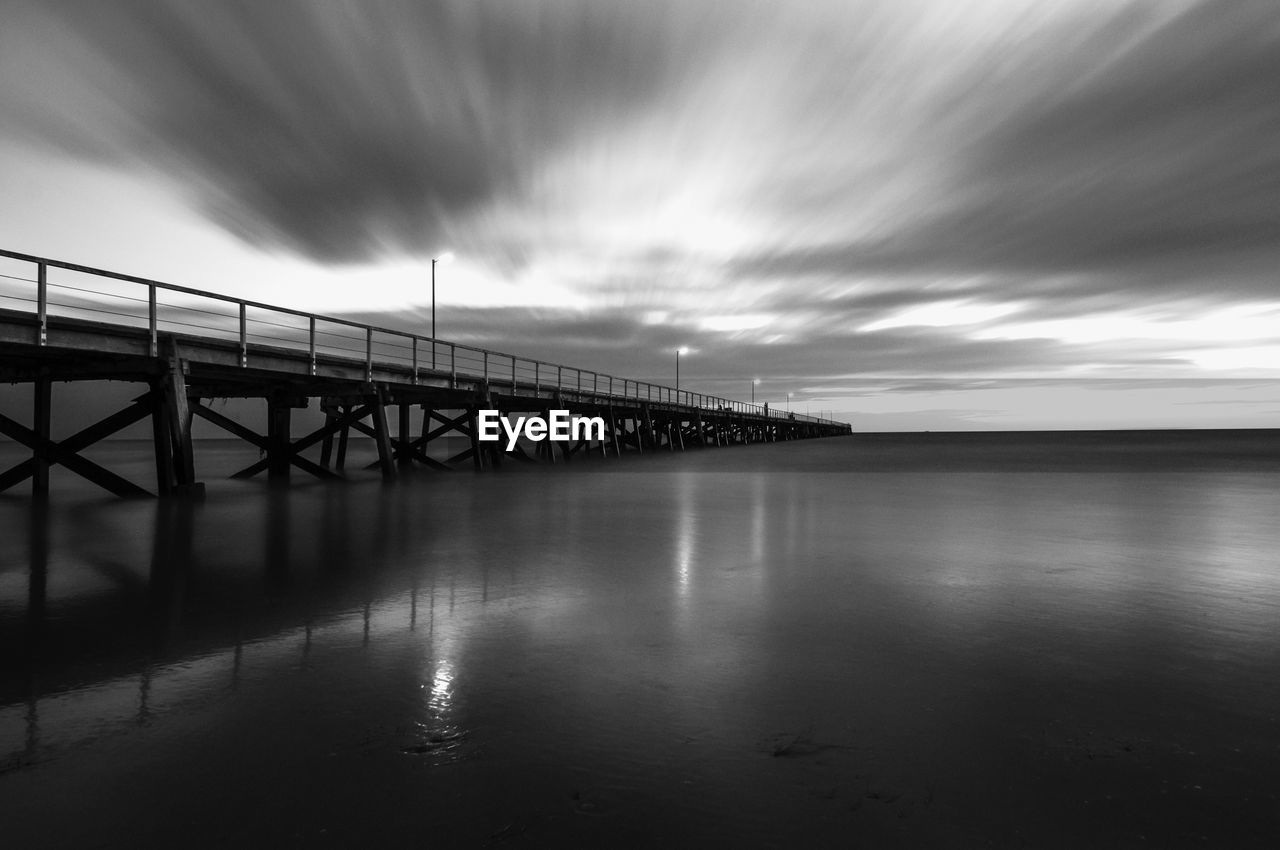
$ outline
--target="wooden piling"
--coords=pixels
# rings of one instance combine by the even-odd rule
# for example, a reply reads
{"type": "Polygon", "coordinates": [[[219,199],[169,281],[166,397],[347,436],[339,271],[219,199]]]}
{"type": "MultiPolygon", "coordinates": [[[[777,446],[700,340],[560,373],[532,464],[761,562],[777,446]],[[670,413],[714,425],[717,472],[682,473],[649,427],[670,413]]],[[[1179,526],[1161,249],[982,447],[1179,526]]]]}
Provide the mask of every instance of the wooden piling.
{"type": "Polygon", "coordinates": [[[274,394],[267,398],[268,412],[267,455],[267,471],[269,479],[284,480],[290,476],[290,446],[291,406],[278,395],[274,394]]]}
{"type": "Polygon", "coordinates": [[[173,458],[171,439],[171,430],[168,425],[165,398],[164,379],[156,379],[151,383],[150,402],[154,453],[156,472],[157,491],[162,497],[172,494],[174,481],[173,458]]]}
{"type": "MultiPolygon", "coordinates": [[[[330,469],[333,451],[334,435],[331,431],[322,438],[320,464],[322,468],[330,469]]],[[[340,408],[336,406],[332,399],[324,398],[321,402],[321,408],[325,415],[325,426],[331,426],[338,419],[340,408]]]]}
{"type": "Polygon", "coordinates": [[[164,352],[167,361],[162,381],[164,414],[170,436],[169,445],[172,452],[172,479],[174,492],[187,492],[195,487],[194,451],[191,434],[192,413],[189,404],[183,366],[176,342],[171,337],[164,341],[164,352]]]}
{"type": "Polygon", "coordinates": [[[389,480],[396,478],[396,470],[386,414],[385,390],[381,386],[377,386],[373,394],[369,396],[368,403],[372,405],[372,414],[374,435],[378,456],[378,464],[384,479],[389,480]]]}
{"type": "MultiPolygon", "coordinates": [[[[33,418],[33,429],[38,439],[45,441],[50,440],[51,424],[51,395],[52,381],[46,377],[40,377],[34,383],[33,418]]],[[[49,460],[39,449],[33,449],[34,470],[32,475],[33,497],[39,500],[47,500],[49,493],[49,460]]]]}
{"type": "Polygon", "coordinates": [[[412,448],[413,440],[411,432],[411,406],[402,401],[398,402],[398,439],[396,449],[396,458],[401,469],[411,468],[412,464],[412,448]]]}

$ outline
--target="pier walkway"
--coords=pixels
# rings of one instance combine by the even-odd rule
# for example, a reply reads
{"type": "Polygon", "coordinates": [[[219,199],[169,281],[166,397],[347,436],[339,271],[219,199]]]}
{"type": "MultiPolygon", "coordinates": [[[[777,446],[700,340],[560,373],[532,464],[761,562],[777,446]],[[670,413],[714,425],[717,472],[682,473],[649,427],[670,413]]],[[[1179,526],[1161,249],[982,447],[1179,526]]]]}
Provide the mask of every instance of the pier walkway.
{"type": "Polygon", "coordinates": [[[482,471],[505,461],[555,463],[592,453],[604,456],[848,434],[852,427],[844,423],[433,338],[0,249],[0,380],[35,387],[30,426],[0,414],[0,433],[31,449],[31,457],[0,473],[0,492],[31,479],[34,496],[48,494],[48,467],[57,463],[119,496],[150,496],[154,493],[88,459],[83,450],[149,417],[156,458],[156,494],[199,493],[191,428],[197,416],[261,449],[262,459],[234,475],[285,478],[293,468],[321,478],[341,478],[352,431],[373,438],[383,477],[416,465],[445,471],[466,465],[482,471]],[[478,410],[544,415],[553,408],[605,420],[604,440],[521,442],[508,452],[505,441],[479,441],[476,425],[478,410]],[[146,388],[130,405],[63,439],[51,440],[53,384],[103,380],[138,382],[146,388]],[[267,433],[260,434],[211,407],[209,401],[230,398],[261,399],[267,406],[267,433]],[[324,425],[303,437],[293,437],[290,414],[315,399],[325,416],[324,425]],[[465,448],[445,457],[427,452],[430,443],[447,437],[464,438],[465,448]]]}

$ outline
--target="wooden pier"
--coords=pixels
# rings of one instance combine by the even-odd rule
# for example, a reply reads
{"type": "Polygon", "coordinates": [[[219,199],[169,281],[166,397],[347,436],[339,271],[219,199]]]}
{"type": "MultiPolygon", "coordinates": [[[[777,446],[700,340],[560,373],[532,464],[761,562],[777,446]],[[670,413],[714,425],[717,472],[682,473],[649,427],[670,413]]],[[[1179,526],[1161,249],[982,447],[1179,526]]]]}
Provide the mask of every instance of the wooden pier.
{"type": "Polygon", "coordinates": [[[120,497],[200,493],[191,423],[196,416],[260,449],[261,459],[234,474],[286,479],[294,469],[325,479],[343,477],[352,431],[373,439],[380,473],[388,479],[413,466],[439,470],[499,468],[503,462],[559,463],[594,454],[602,457],[849,434],[852,427],[844,423],[445,341],[406,332],[240,299],[138,277],[2,250],[6,263],[0,289],[0,381],[34,386],[30,425],[0,414],[0,433],[30,449],[31,457],[0,473],[0,492],[30,480],[35,497],[48,496],[50,466],[58,464],[120,497]],[[508,452],[505,441],[479,441],[477,413],[484,410],[545,416],[552,408],[604,419],[604,440],[520,442],[508,452]],[[74,393],[79,382],[104,380],[136,382],[142,392],[126,406],[62,440],[51,439],[53,387],[74,393]],[[155,457],[155,493],[99,465],[83,454],[91,446],[149,418],[155,457]],[[213,399],[260,399],[266,408],[266,434],[256,432],[212,407],[213,399]],[[303,437],[293,437],[292,413],[313,403],[325,414],[323,424],[303,437]],[[466,447],[445,456],[428,453],[431,442],[451,437],[466,447]]]}

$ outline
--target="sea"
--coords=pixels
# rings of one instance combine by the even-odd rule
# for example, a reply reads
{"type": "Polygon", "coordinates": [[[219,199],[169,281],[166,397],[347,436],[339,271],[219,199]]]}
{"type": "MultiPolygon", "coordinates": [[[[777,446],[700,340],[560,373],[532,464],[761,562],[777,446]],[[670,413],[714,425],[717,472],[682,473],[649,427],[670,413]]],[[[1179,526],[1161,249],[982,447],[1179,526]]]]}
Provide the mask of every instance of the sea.
{"type": "MultiPolygon", "coordinates": [[[[37,507],[24,484],[0,495],[0,834],[5,847],[1277,847],[1280,824],[1280,430],[878,434],[613,457],[579,454],[568,464],[415,472],[383,483],[366,442],[353,447],[348,481],[328,484],[296,470],[288,486],[225,477],[258,457],[233,442],[203,441],[196,450],[204,500],[118,500],[55,468],[51,502],[37,507]]],[[[99,445],[95,459],[148,487],[153,465],[144,442],[99,445]]]]}

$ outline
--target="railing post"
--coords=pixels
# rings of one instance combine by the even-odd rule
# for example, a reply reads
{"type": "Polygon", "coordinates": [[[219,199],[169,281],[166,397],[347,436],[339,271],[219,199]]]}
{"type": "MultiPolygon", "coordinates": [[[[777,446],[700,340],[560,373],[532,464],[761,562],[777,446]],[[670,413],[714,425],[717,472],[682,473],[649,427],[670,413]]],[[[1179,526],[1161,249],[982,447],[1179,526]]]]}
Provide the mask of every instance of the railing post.
{"type": "Polygon", "coordinates": [[[240,364],[241,368],[247,368],[247,308],[244,302],[240,302],[239,307],[239,332],[240,364]]]}
{"type": "Polygon", "coordinates": [[[411,383],[415,385],[418,383],[418,339],[415,335],[412,339],[412,376],[411,383]]]}
{"type": "Polygon", "coordinates": [[[38,314],[38,346],[47,346],[48,332],[47,266],[43,263],[38,263],[37,292],[38,314]]]}
{"type": "Polygon", "coordinates": [[[316,376],[317,370],[316,337],[316,320],[314,316],[309,316],[309,369],[312,376],[316,376]]]}
{"type": "Polygon", "coordinates": [[[373,329],[370,327],[366,329],[366,382],[372,382],[373,372],[373,329]]]}
{"type": "Polygon", "coordinates": [[[513,395],[515,393],[517,382],[517,359],[515,355],[511,355],[511,378],[513,395]]]}
{"type": "Polygon", "coordinates": [[[158,357],[157,309],[157,299],[156,288],[154,284],[148,284],[148,305],[149,327],[149,355],[152,357],[158,357]]]}
{"type": "Polygon", "coordinates": [[[577,385],[576,389],[579,394],[581,393],[582,385],[582,374],[581,369],[575,369],[577,376],[577,385]]]}
{"type": "Polygon", "coordinates": [[[563,367],[558,365],[557,368],[557,373],[556,388],[558,392],[563,386],[562,373],[563,367]]]}
{"type": "Polygon", "coordinates": [[[613,395],[613,376],[609,375],[608,393],[611,398],[613,395]]]}
{"type": "Polygon", "coordinates": [[[534,361],[535,369],[535,398],[540,396],[540,361],[534,361]]]}
{"type": "Polygon", "coordinates": [[[488,381],[488,369],[489,355],[487,350],[483,354],[483,377],[486,382],[488,381]]]}
{"type": "MultiPolygon", "coordinates": [[[[451,383],[451,389],[456,389],[457,382],[456,361],[456,346],[450,343],[450,361],[451,383]]],[[[433,338],[432,345],[433,357],[434,362],[435,348],[435,342],[433,338]]]]}
{"type": "Polygon", "coordinates": [[[598,380],[599,376],[598,373],[593,372],[592,392],[593,396],[598,394],[598,380]]]}

